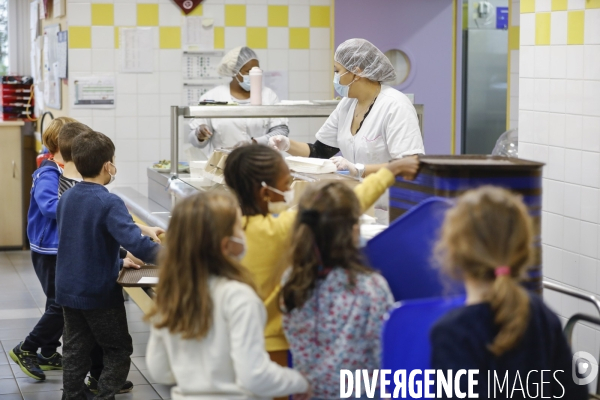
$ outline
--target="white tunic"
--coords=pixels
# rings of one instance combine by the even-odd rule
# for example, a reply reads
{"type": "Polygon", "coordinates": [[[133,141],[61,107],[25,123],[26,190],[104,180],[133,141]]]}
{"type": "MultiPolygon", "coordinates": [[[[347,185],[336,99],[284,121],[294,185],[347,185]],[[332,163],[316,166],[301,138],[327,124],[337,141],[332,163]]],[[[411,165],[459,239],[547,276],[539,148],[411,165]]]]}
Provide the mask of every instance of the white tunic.
{"type": "Polygon", "coordinates": [[[400,91],[382,84],[381,91],[357,134],[353,136],[351,132],[351,127],[354,113],[358,100],[353,98],[343,98],[316,135],[317,140],[329,146],[339,148],[344,158],[353,163],[372,164],[388,163],[391,159],[396,159],[406,155],[424,154],[424,147],[415,108],[407,97],[400,91]]]}
{"type": "Polygon", "coordinates": [[[224,399],[233,400],[270,399],[296,393],[304,393],[308,388],[308,383],[299,372],[281,366],[271,361],[265,349],[264,329],[267,317],[264,305],[253,289],[242,283],[222,278],[211,277],[209,281],[209,290],[213,302],[212,325],[206,337],[199,339],[182,339],[181,334],[171,334],[167,328],[158,329],[152,327],[149,341],[146,352],[146,363],[150,374],[158,384],[176,385],[171,389],[171,398],[175,400],[199,400],[224,399]]]}
{"type": "MultiPolygon", "coordinates": [[[[288,120],[285,118],[216,118],[214,119],[193,119],[189,124],[191,131],[189,137],[190,143],[196,147],[205,148],[208,144],[210,147],[209,151],[221,148],[230,148],[242,141],[247,141],[265,135],[272,127],[288,124],[288,120]],[[195,132],[198,127],[203,124],[208,125],[213,134],[211,138],[203,142],[199,142],[195,132]]],[[[249,100],[242,100],[234,98],[231,94],[229,84],[215,87],[201,96],[200,101],[207,100],[212,100],[220,102],[234,102],[241,105],[249,105],[249,100]]],[[[262,92],[262,105],[273,105],[280,102],[274,91],[267,87],[263,87],[262,92]]]]}

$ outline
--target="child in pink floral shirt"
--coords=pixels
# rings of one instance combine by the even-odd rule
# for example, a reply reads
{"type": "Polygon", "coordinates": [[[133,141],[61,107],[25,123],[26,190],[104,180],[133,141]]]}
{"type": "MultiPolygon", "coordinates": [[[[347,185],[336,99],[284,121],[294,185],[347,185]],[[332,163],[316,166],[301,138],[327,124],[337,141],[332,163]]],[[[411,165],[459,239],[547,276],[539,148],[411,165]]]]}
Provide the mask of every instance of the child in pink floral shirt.
{"type": "MultiPolygon", "coordinates": [[[[380,334],[385,315],[391,308],[394,301],[387,282],[382,276],[365,266],[359,248],[359,221],[361,207],[353,191],[343,184],[328,182],[307,189],[301,200],[292,238],[291,267],[286,274],[281,295],[281,305],[284,312],[283,327],[292,352],[294,367],[309,379],[315,399],[340,399],[340,369],[365,369],[371,371],[380,367],[380,334]]],[[[367,398],[363,388],[362,395],[367,398]]]]}

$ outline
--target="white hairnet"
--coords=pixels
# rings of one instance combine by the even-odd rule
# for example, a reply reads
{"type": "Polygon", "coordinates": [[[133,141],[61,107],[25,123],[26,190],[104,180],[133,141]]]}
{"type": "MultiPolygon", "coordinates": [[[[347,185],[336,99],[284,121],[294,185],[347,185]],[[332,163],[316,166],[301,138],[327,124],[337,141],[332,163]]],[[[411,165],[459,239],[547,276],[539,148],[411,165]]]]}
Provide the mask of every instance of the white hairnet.
{"type": "Polygon", "coordinates": [[[237,75],[241,68],[249,61],[253,59],[258,60],[258,56],[253,50],[248,47],[244,46],[240,46],[233,49],[226,54],[223,58],[218,68],[218,72],[221,76],[230,77],[237,75]]]}
{"type": "Polygon", "coordinates": [[[387,57],[375,46],[367,40],[354,38],[347,40],[338,46],[333,59],[340,64],[347,70],[359,76],[378,82],[383,82],[394,81],[396,77],[395,69],[387,57]]]}

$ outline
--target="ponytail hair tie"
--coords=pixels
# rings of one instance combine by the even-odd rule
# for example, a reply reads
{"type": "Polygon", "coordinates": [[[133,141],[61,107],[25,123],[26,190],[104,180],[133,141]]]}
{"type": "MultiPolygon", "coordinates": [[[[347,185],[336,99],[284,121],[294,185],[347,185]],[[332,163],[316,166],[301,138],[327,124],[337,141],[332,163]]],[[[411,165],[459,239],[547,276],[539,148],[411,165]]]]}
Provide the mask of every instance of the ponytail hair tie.
{"type": "Polygon", "coordinates": [[[497,277],[506,276],[510,276],[511,270],[509,266],[499,266],[495,268],[495,276],[497,277]]]}

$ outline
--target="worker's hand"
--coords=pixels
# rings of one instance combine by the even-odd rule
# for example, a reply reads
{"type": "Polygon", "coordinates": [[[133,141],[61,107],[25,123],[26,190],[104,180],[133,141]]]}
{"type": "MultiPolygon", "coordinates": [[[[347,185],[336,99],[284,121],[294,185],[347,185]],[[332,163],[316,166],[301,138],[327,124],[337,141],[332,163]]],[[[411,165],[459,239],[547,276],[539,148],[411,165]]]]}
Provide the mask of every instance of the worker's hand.
{"type": "Polygon", "coordinates": [[[132,253],[128,252],[127,253],[125,258],[130,259],[128,260],[133,261],[134,264],[139,265],[144,265],[145,263],[140,259],[134,256],[132,253]]]}
{"type": "Polygon", "coordinates": [[[358,170],[354,164],[350,162],[346,159],[340,156],[336,156],[331,158],[331,160],[336,166],[338,171],[349,171],[349,175],[353,177],[358,178],[358,174],[359,174],[358,170]]]}
{"type": "Polygon", "coordinates": [[[400,159],[391,161],[386,167],[396,176],[400,175],[403,178],[407,180],[413,180],[418,172],[419,166],[419,161],[417,156],[411,156],[400,159]]]}
{"type": "Polygon", "coordinates": [[[135,264],[131,259],[127,258],[123,259],[123,266],[124,268],[139,269],[141,268],[140,265],[135,264]]]}
{"type": "Polygon", "coordinates": [[[198,141],[202,142],[209,139],[212,135],[212,133],[209,128],[208,125],[204,124],[199,126],[196,130],[196,136],[198,140],[198,141]]]}
{"type": "Polygon", "coordinates": [[[274,148],[283,152],[288,151],[290,148],[290,139],[287,137],[283,135],[275,135],[277,136],[270,137],[268,143],[269,146],[274,148]]]}
{"type": "Polygon", "coordinates": [[[151,227],[139,224],[137,224],[140,228],[144,236],[147,236],[155,242],[159,244],[161,243],[161,241],[158,236],[165,233],[165,230],[161,228],[157,227],[151,227]]]}

